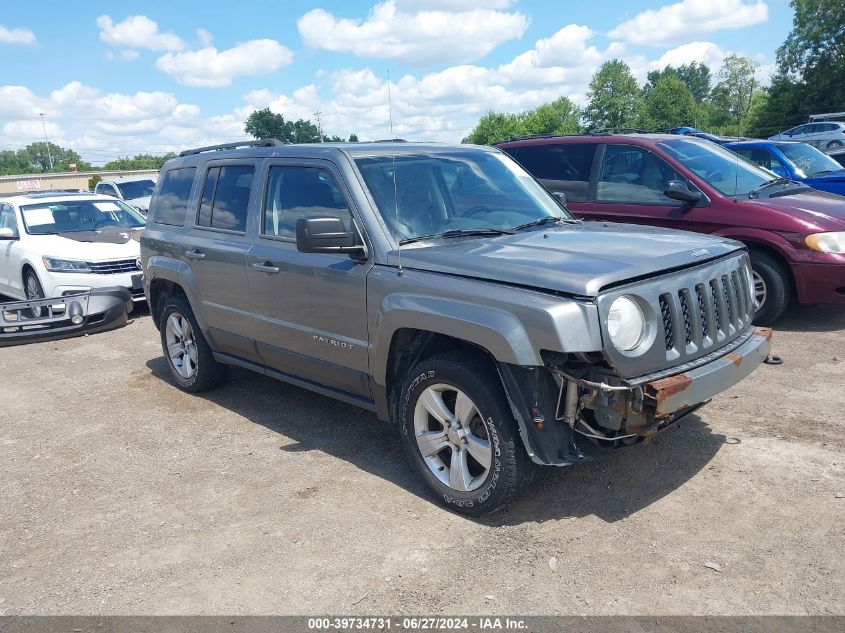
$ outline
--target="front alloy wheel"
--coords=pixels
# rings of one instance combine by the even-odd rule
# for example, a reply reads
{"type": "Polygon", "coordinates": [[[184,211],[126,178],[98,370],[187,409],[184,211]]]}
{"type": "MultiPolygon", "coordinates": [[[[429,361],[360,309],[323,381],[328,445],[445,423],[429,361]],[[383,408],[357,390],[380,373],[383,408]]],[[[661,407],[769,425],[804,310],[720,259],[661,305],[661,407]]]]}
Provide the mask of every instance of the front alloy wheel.
{"type": "Polygon", "coordinates": [[[490,470],[492,459],[492,450],[486,425],[479,413],[478,408],[466,394],[457,388],[447,384],[435,384],[425,389],[417,401],[414,413],[414,429],[416,443],[425,462],[431,473],[445,485],[457,491],[463,492],[476,490],[483,484],[490,470]]]}
{"type": "Polygon", "coordinates": [[[759,309],[764,306],[767,296],[767,288],[766,283],[761,274],[756,271],[752,271],[752,274],[754,286],[754,297],[755,307],[759,309]]]}

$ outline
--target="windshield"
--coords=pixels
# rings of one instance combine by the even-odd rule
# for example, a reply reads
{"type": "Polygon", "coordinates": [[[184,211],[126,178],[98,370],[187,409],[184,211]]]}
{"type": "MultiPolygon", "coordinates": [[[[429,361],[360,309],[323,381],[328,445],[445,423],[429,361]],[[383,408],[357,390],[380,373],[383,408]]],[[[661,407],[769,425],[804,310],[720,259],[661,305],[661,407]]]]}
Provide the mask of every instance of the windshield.
{"type": "Polygon", "coordinates": [[[784,143],[776,146],[793,165],[799,173],[797,174],[802,177],[807,177],[829,172],[843,169],[837,162],[816,148],[804,143],[784,143]]]}
{"type": "Polygon", "coordinates": [[[359,156],[355,160],[370,193],[393,236],[399,241],[449,231],[506,230],[545,218],[572,219],[548,192],[515,162],[503,154],[470,149],[462,151],[391,155],[359,156]]]}
{"type": "Polygon", "coordinates": [[[69,200],[25,206],[21,207],[21,213],[27,232],[33,235],[41,235],[61,233],[91,231],[108,227],[139,228],[145,225],[145,219],[127,205],[119,201],[83,200],[69,200]]]}
{"type": "Polygon", "coordinates": [[[737,154],[714,143],[689,139],[667,140],[658,144],[665,152],[722,194],[730,196],[747,194],[773,178],[773,174],[749,162],[737,154]]]}
{"type": "Polygon", "coordinates": [[[129,200],[151,196],[155,185],[155,181],[151,180],[126,181],[128,182],[115,183],[124,199],[129,200]]]}

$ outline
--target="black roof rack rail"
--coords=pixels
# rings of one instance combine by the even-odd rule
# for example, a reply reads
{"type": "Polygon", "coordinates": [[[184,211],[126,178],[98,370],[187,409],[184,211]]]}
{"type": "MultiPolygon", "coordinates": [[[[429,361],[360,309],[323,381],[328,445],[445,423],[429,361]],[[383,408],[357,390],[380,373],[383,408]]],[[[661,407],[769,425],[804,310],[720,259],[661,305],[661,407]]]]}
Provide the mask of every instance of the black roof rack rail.
{"type": "Polygon", "coordinates": [[[394,138],[390,139],[381,139],[370,141],[372,143],[380,143],[399,142],[403,143],[408,142],[406,139],[398,138],[394,138]]]}
{"type": "Polygon", "coordinates": [[[228,149],[234,149],[242,147],[267,147],[282,146],[287,144],[275,138],[266,138],[257,140],[235,142],[209,146],[186,150],[179,153],[180,157],[199,154],[204,152],[225,150],[228,149]]]}
{"type": "Polygon", "coordinates": [[[587,135],[601,135],[624,134],[644,134],[655,133],[652,131],[641,128],[630,128],[620,127],[618,128],[595,128],[584,133],[587,135]]]}
{"type": "Polygon", "coordinates": [[[550,133],[544,134],[522,135],[521,136],[511,137],[502,141],[498,141],[492,145],[495,145],[507,142],[525,140],[549,138],[555,138],[573,136],[580,136],[580,134],[566,134],[562,133],[558,134],[550,133]]]}

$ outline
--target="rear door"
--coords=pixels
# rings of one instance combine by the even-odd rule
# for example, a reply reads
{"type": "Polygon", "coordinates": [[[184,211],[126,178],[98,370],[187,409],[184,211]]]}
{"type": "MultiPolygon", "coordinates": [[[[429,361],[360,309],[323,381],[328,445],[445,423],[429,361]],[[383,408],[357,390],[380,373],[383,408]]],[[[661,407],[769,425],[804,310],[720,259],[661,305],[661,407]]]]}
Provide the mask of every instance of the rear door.
{"type": "Polygon", "coordinates": [[[250,206],[253,202],[253,185],[259,161],[254,159],[209,161],[199,172],[200,189],[192,220],[193,227],[186,236],[181,256],[191,267],[202,312],[208,327],[208,335],[215,350],[253,361],[259,360],[250,331],[248,279],[246,273],[246,254],[250,246],[250,241],[246,234],[247,219],[250,206]]]}
{"type": "Polygon", "coordinates": [[[256,219],[254,243],[247,256],[247,271],[253,318],[252,328],[262,360],[270,368],[369,400],[368,341],[366,310],[366,276],[372,265],[369,260],[358,261],[345,254],[300,253],[296,246],[295,232],[297,219],[312,217],[338,217],[350,229],[360,231],[353,218],[354,204],[334,163],[318,160],[268,159],[263,169],[259,212],[256,219]]]}
{"type": "Polygon", "coordinates": [[[601,147],[593,174],[588,200],[583,206],[583,210],[580,214],[584,219],[641,224],[688,230],[694,230],[686,216],[688,207],[680,202],[667,197],[664,192],[670,179],[684,181],[691,190],[695,190],[694,185],[661,157],[644,147],[621,144],[608,144],[601,147]]]}

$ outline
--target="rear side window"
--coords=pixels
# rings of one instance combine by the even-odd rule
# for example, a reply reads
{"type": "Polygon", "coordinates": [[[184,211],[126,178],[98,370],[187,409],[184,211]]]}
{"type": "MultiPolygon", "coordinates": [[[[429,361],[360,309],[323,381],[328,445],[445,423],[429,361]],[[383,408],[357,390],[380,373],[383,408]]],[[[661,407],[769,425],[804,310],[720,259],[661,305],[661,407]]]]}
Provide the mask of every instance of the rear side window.
{"type": "Polygon", "coordinates": [[[596,144],[556,144],[501,148],[512,156],[536,178],[552,191],[563,192],[570,201],[586,201],[591,168],[596,149],[596,144]]]}
{"type": "Polygon", "coordinates": [[[209,169],[203,188],[201,202],[197,220],[197,226],[245,233],[249,201],[254,172],[254,165],[227,165],[209,169]]]}
{"type": "Polygon", "coordinates": [[[184,226],[185,222],[188,201],[196,170],[195,166],[168,170],[165,174],[159,191],[151,205],[152,209],[153,223],[178,226],[184,226]]]}
{"type": "Polygon", "coordinates": [[[334,217],[342,220],[347,230],[352,229],[352,217],[341,192],[331,174],[324,169],[319,168],[292,166],[275,166],[270,169],[264,210],[262,233],[266,235],[293,238],[296,234],[296,223],[299,218],[324,217],[334,217]]]}

